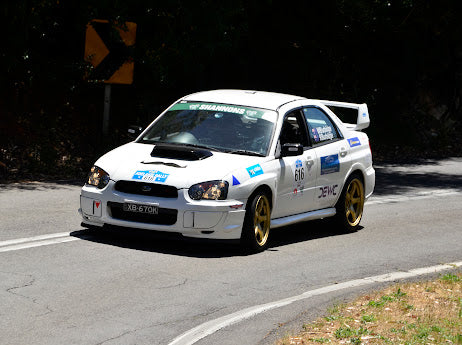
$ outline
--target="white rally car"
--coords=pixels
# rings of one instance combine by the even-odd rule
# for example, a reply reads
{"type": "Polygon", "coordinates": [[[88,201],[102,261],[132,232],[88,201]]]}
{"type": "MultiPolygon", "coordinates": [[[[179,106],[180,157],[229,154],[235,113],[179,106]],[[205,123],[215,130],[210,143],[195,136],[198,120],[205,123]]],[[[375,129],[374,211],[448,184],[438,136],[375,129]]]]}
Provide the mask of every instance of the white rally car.
{"type": "Polygon", "coordinates": [[[181,98],[154,120],[134,141],[112,150],[96,161],[82,190],[80,200],[83,225],[91,227],[109,225],[180,233],[188,237],[219,239],[240,239],[244,246],[254,252],[267,248],[270,229],[308,220],[333,217],[341,228],[350,232],[357,228],[362,217],[364,202],[373,193],[375,178],[368,136],[360,130],[369,126],[368,105],[308,99],[291,95],[254,91],[232,90],[217,90],[197,93],[181,98]],[[357,109],[357,124],[343,123],[328,107],[357,109]]]}

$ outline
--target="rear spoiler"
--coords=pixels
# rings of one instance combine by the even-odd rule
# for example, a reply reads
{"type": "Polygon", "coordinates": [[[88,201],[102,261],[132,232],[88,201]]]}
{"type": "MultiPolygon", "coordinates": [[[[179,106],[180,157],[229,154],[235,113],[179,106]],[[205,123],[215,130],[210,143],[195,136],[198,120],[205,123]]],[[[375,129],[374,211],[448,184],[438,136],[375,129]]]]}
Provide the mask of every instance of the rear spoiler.
{"type": "Polygon", "coordinates": [[[361,130],[366,128],[369,126],[370,122],[369,114],[367,104],[364,103],[362,104],[351,103],[321,100],[320,101],[323,105],[328,106],[343,108],[356,109],[358,112],[356,125],[354,124],[350,124],[346,123],[345,125],[349,128],[356,130],[361,130]]]}

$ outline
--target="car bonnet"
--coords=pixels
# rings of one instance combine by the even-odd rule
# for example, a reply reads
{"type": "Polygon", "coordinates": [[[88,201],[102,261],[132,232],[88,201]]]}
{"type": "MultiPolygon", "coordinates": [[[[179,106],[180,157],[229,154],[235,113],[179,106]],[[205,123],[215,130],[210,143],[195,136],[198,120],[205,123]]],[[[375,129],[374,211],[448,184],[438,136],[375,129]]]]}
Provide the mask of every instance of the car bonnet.
{"type": "Polygon", "coordinates": [[[225,153],[213,151],[211,156],[197,160],[176,159],[151,156],[154,145],[135,143],[129,143],[113,150],[101,157],[95,164],[109,173],[111,179],[115,181],[121,180],[138,181],[145,181],[174,186],[178,188],[189,188],[191,185],[202,182],[222,179],[236,170],[246,168],[262,162],[265,158],[259,157],[225,153]]]}

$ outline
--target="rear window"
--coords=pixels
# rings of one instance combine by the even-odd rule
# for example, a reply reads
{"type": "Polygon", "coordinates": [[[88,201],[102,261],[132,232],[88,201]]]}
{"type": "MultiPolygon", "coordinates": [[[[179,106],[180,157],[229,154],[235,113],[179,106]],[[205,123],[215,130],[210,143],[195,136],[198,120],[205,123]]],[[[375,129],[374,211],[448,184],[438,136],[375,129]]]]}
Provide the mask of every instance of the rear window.
{"type": "Polygon", "coordinates": [[[339,132],[334,124],[327,115],[321,109],[313,107],[305,107],[303,111],[308,125],[310,137],[313,143],[316,144],[323,143],[336,140],[340,138],[339,132]]]}

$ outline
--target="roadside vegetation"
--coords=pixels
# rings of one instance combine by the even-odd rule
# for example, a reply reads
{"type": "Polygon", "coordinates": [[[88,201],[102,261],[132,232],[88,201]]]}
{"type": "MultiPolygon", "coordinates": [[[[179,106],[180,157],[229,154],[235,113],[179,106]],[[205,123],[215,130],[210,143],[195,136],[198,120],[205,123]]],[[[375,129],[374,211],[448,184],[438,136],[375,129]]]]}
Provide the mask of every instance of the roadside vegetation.
{"type": "Polygon", "coordinates": [[[327,316],[319,319],[312,323],[303,325],[303,330],[300,334],[287,336],[276,343],[280,345],[319,344],[401,344],[405,345],[422,344],[462,344],[462,272],[457,274],[449,273],[435,280],[426,282],[398,284],[377,292],[363,296],[351,303],[332,307],[327,316]]]}
{"type": "MultiPolygon", "coordinates": [[[[417,158],[442,158],[462,155],[462,20],[462,2],[451,0],[359,0],[301,1],[292,7],[283,1],[163,1],[141,0],[128,6],[126,1],[97,1],[19,0],[0,2],[0,17],[5,28],[11,28],[2,41],[0,91],[0,182],[55,179],[84,179],[95,160],[103,153],[128,141],[126,130],[129,125],[147,126],[154,118],[179,97],[198,91],[224,88],[275,91],[313,98],[368,103],[372,126],[366,130],[371,139],[374,161],[408,162],[417,158]],[[130,48],[114,50],[95,71],[111,73],[128,54],[135,65],[132,85],[113,84],[111,94],[109,134],[103,137],[102,128],[105,84],[87,81],[85,77],[94,67],[84,61],[86,27],[94,19],[108,19],[113,28],[123,28],[125,20],[137,23],[136,44],[130,48]]],[[[125,46],[117,30],[112,30],[111,39],[121,47],[125,46]]],[[[340,117],[351,123],[357,119],[338,113],[340,117]]]]}

